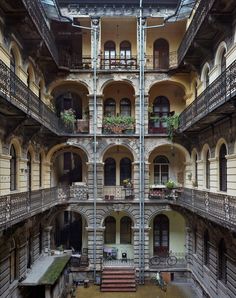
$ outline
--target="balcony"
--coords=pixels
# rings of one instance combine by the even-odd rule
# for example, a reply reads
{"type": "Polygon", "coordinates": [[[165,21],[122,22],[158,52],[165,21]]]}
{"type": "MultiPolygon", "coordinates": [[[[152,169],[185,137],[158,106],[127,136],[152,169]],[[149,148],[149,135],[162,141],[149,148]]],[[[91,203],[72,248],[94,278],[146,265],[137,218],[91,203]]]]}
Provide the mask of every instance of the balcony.
{"type": "Polygon", "coordinates": [[[230,196],[226,194],[218,193],[213,193],[211,192],[185,188],[183,193],[179,196],[177,200],[171,201],[171,204],[181,206],[208,219],[220,224],[233,230],[236,230],[236,197],[230,196]]]}
{"type": "Polygon", "coordinates": [[[135,56],[129,58],[119,57],[121,56],[117,56],[114,58],[101,58],[101,69],[106,70],[135,70],[138,68],[137,61],[137,57],[135,56]]]}
{"type": "MultiPolygon", "coordinates": [[[[215,1],[216,0],[212,0],[204,1],[206,0],[201,0],[194,15],[191,23],[186,32],[184,36],[181,44],[178,50],[178,64],[182,63],[185,57],[185,56],[193,42],[193,41],[197,34],[199,30],[211,9],[215,1]]],[[[208,24],[208,28],[210,27],[208,24]]]]}
{"type": "Polygon", "coordinates": [[[134,198],[134,191],[133,187],[115,186],[104,186],[103,189],[103,197],[105,201],[120,201],[133,200],[134,198]]]}
{"type": "Polygon", "coordinates": [[[181,113],[179,118],[180,122],[179,128],[180,132],[191,131],[196,131],[201,130],[213,123],[222,118],[226,115],[231,114],[235,111],[235,104],[234,100],[236,95],[236,62],[233,62],[214,82],[207,87],[203,93],[199,96],[181,113]]]}
{"type": "Polygon", "coordinates": [[[49,107],[23,83],[15,73],[0,59],[0,95],[8,102],[20,110],[24,113],[30,116],[35,120],[53,132],[58,134],[65,129],[64,125],[61,121],[49,107]]]}
{"type": "Polygon", "coordinates": [[[37,0],[22,0],[23,3],[36,28],[42,39],[45,43],[52,57],[56,63],[57,65],[58,63],[58,51],[56,46],[54,37],[47,24],[46,20],[46,16],[42,6],[41,2],[37,0]]]}
{"type": "Polygon", "coordinates": [[[92,66],[92,58],[88,56],[84,56],[78,55],[75,53],[72,55],[71,55],[66,52],[63,52],[62,50],[60,51],[59,52],[59,66],[73,70],[91,70],[92,66]]]}
{"type": "Polygon", "coordinates": [[[88,200],[88,189],[86,185],[76,184],[70,187],[68,186],[64,188],[57,188],[57,187],[32,191],[10,194],[0,197],[0,230],[7,228],[37,214],[41,213],[57,205],[62,204],[66,202],[72,202],[84,200],[88,200]]]}

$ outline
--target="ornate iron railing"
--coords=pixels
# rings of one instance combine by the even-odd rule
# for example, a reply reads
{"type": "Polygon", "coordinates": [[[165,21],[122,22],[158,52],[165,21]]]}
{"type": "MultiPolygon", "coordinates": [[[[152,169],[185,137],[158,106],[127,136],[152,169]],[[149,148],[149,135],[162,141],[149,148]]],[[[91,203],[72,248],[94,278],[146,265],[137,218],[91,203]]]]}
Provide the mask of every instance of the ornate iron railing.
{"type": "Polygon", "coordinates": [[[191,22],[185,34],[178,50],[178,64],[180,64],[183,60],[185,56],[195,37],[203,23],[203,22],[211,9],[215,1],[216,0],[211,0],[205,1],[207,0],[201,0],[198,6],[191,22]]]}
{"type": "Polygon", "coordinates": [[[218,193],[213,193],[208,191],[204,191],[193,189],[189,189],[185,188],[182,194],[178,198],[178,199],[173,201],[171,204],[180,205],[188,209],[210,219],[210,218],[216,222],[224,224],[224,226],[233,227],[235,230],[236,224],[236,196],[230,196],[226,194],[218,193]]]}
{"type": "Polygon", "coordinates": [[[52,207],[69,201],[74,202],[74,201],[87,200],[88,198],[88,187],[84,185],[75,185],[70,187],[60,188],[56,187],[31,191],[8,194],[0,197],[0,230],[8,227],[21,221],[34,215],[45,211],[52,207]]]}
{"type": "Polygon", "coordinates": [[[150,258],[149,261],[149,268],[152,269],[169,269],[178,268],[185,269],[187,268],[187,264],[191,262],[192,255],[185,253],[174,252],[176,253],[171,253],[164,256],[155,255],[150,258]]]}
{"type": "Polygon", "coordinates": [[[40,35],[42,39],[45,43],[56,64],[58,64],[58,51],[56,46],[54,37],[46,21],[46,17],[41,3],[40,0],[22,0],[23,3],[30,16],[40,35]]]}
{"type": "Polygon", "coordinates": [[[129,57],[131,58],[126,58],[118,56],[117,56],[113,58],[106,58],[102,57],[101,60],[101,69],[110,70],[110,69],[129,70],[136,70],[138,66],[137,65],[137,57],[135,56],[129,57]]]}
{"type": "Polygon", "coordinates": [[[158,70],[156,71],[163,70],[167,70],[171,68],[174,68],[178,66],[177,53],[176,51],[171,51],[173,52],[170,52],[168,57],[162,61],[161,61],[156,57],[153,55],[146,55],[145,58],[145,69],[148,70],[158,70]]]}
{"type": "Polygon", "coordinates": [[[133,200],[134,198],[134,191],[133,187],[115,186],[103,186],[103,194],[104,200],[108,201],[119,200],[133,200]]]}
{"type": "Polygon", "coordinates": [[[80,57],[82,56],[76,54],[71,55],[65,52],[59,51],[59,66],[61,67],[65,67],[69,69],[75,69],[88,70],[92,68],[92,61],[91,57],[87,56],[80,57]]]}
{"type": "Polygon", "coordinates": [[[185,110],[181,113],[179,118],[180,122],[179,129],[182,132],[186,130],[205,116],[219,107],[226,102],[230,101],[236,94],[236,62],[233,62],[224,72],[203,91],[185,110]]]}
{"type": "Polygon", "coordinates": [[[0,92],[6,100],[22,111],[36,120],[44,126],[55,133],[59,134],[66,130],[63,123],[49,107],[35,94],[31,91],[29,87],[25,85],[23,81],[0,59],[0,92]]]}

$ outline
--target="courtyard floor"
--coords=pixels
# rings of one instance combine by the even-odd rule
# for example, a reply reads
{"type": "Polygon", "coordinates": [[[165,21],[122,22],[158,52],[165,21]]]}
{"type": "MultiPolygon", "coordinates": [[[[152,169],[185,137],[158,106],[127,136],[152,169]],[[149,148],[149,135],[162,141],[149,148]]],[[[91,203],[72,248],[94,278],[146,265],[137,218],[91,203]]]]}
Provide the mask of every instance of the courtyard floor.
{"type": "Polygon", "coordinates": [[[100,288],[96,286],[89,286],[89,288],[77,287],[76,298],[197,298],[197,297],[191,285],[184,283],[173,283],[169,284],[166,292],[164,292],[159,288],[157,286],[153,285],[138,286],[137,292],[132,293],[125,293],[119,292],[121,293],[114,292],[108,293],[100,292],[100,288]]]}

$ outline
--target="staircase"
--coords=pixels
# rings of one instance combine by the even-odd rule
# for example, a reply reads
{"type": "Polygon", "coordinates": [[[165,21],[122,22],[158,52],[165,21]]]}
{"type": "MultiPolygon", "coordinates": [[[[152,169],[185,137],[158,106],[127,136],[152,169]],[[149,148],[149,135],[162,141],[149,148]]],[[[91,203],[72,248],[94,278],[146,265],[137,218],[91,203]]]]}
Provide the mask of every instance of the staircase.
{"type": "Polygon", "coordinates": [[[104,292],[135,292],[136,290],[136,282],[135,269],[131,267],[105,267],[103,270],[102,274],[101,291],[104,292]]]}

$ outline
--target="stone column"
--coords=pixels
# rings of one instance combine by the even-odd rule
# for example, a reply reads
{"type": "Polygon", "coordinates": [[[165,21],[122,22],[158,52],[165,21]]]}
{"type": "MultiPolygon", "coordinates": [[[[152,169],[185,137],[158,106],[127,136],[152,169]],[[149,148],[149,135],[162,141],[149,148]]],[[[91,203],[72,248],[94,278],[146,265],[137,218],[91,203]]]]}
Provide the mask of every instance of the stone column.
{"type": "Polygon", "coordinates": [[[140,109],[139,106],[140,98],[138,93],[136,96],[135,94],[135,133],[138,134],[139,134],[140,130],[139,120],[140,116],[139,118],[139,113],[140,109]]]}
{"type": "Polygon", "coordinates": [[[134,190],[135,200],[138,200],[139,198],[139,163],[140,162],[136,161],[132,163],[133,167],[133,184],[134,190]]]}
{"type": "Polygon", "coordinates": [[[145,185],[144,183],[145,200],[147,200],[149,197],[149,187],[150,181],[149,181],[150,176],[149,174],[150,164],[149,162],[145,162],[145,166],[144,181],[145,185]]]}
{"type": "MultiPolygon", "coordinates": [[[[94,56],[94,46],[93,48],[94,43],[95,43],[97,54],[97,65],[98,69],[100,67],[100,63],[101,43],[101,25],[100,18],[98,17],[92,17],[91,20],[91,26],[93,29],[96,28],[97,32],[96,36],[96,40],[95,41],[94,30],[92,30],[91,33],[91,57],[93,60],[94,56]]],[[[92,67],[94,67],[94,61],[92,61],[92,67]]]]}
{"type": "Polygon", "coordinates": [[[148,109],[149,105],[149,94],[145,94],[144,97],[144,128],[145,134],[148,134],[149,117],[148,109]]]}
{"type": "Polygon", "coordinates": [[[92,162],[88,162],[86,163],[87,165],[87,170],[88,176],[87,176],[88,192],[89,200],[93,200],[93,168],[94,170],[93,164],[92,162]]]}
{"type": "Polygon", "coordinates": [[[86,229],[88,233],[88,255],[90,264],[90,268],[93,268],[94,266],[94,260],[93,256],[94,246],[95,244],[96,250],[96,270],[101,270],[101,260],[103,256],[103,251],[104,235],[104,231],[105,227],[98,227],[96,231],[96,239],[94,244],[94,228],[92,227],[87,227],[86,229]]]}
{"type": "MultiPolygon", "coordinates": [[[[97,182],[96,180],[97,188],[97,199],[102,198],[103,196],[103,173],[104,163],[97,163],[97,182]]],[[[88,171],[88,186],[89,200],[93,200],[94,199],[93,194],[94,187],[93,182],[93,177],[94,169],[93,162],[89,162],[87,163],[88,171]]]]}
{"type": "Polygon", "coordinates": [[[103,180],[104,172],[104,163],[102,162],[98,163],[97,164],[97,196],[98,198],[102,198],[103,200],[103,194],[104,178],[103,180]]]}
{"type": "MultiPolygon", "coordinates": [[[[97,120],[96,118],[97,124],[97,134],[101,134],[102,133],[102,129],[103,111],[103,95],[97,95],[97,120]]],[[[94,96],[93,94],[89,94],[88,96],[89,108],[89,130],[90,134],[93,134],[93,128],[94,110],[94,96]]]]}

